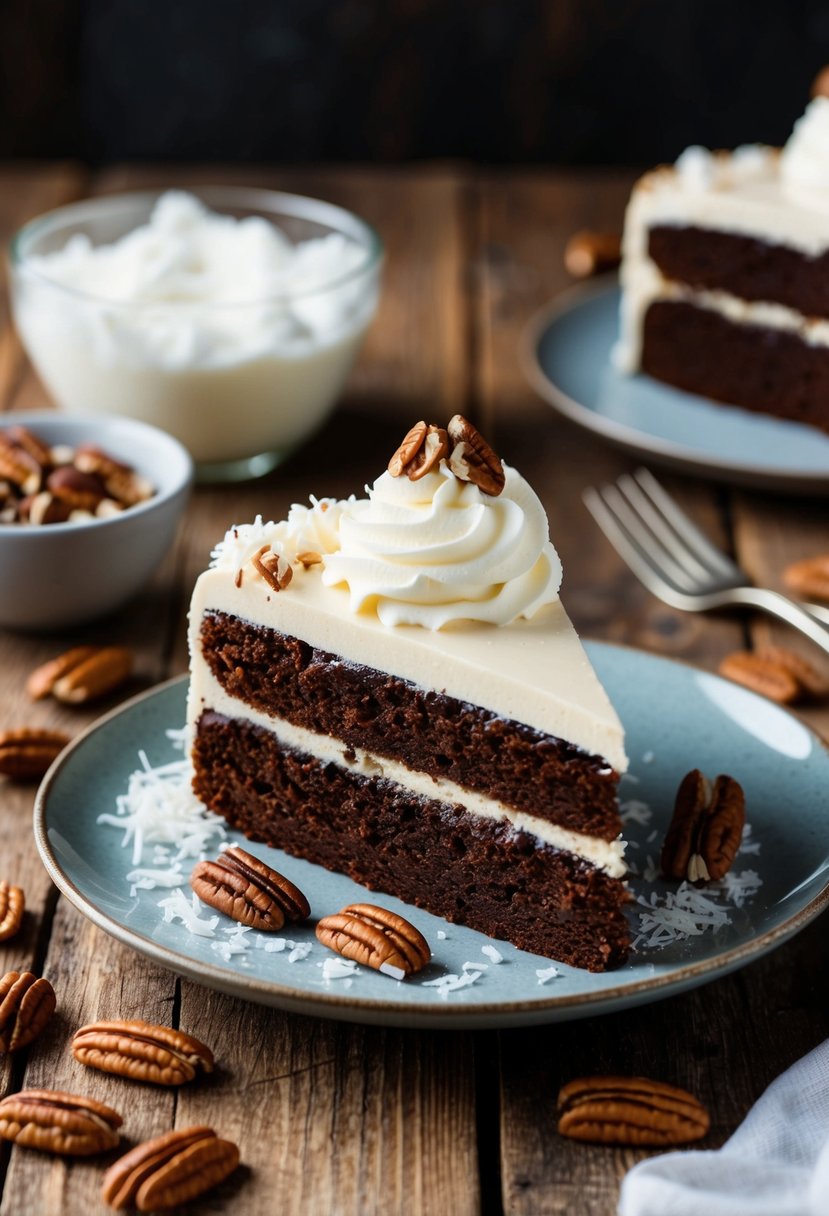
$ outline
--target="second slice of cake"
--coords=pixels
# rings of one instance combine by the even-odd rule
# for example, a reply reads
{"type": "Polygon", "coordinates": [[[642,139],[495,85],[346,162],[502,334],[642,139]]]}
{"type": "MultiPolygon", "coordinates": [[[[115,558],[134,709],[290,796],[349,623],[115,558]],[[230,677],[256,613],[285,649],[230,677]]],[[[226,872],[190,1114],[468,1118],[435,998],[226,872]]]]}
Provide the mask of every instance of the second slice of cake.
{"type": "Polygon", "coordinates": [[[364,499],[314,501],[310,508],[293,507],[286,521],[231,528],[195,589],[191,609],[191,682],[189,712],[196,793],[245,834],[532,952],[597,971],[620,964],[628,951],[623,855],[616,786],[626,764],[621,726],[557,596],[561,573],[540,501],[518,472],[503,466],[470,424],[456,417],[448,432],[420,424],[364,499]]]}

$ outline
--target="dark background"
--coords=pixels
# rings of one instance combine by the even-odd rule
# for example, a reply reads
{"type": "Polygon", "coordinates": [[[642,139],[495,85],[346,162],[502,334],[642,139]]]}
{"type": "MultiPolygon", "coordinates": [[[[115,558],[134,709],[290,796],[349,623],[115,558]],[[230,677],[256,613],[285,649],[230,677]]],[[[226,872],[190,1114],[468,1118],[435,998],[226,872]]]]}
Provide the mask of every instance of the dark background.
{"type": "Polygon", "coordinates": [[[141,160],[297,162],[323,160],[377,162],[450,157],[488,163],[627,164],[672,159],[690,142],[722,147],[755,141],[782,143],[805,103],[811,79],[829,58],[829,3],[810,0],[243,0],[0,0],[0,157],[75,157],[95,165],[121,159],[141,160]]]}

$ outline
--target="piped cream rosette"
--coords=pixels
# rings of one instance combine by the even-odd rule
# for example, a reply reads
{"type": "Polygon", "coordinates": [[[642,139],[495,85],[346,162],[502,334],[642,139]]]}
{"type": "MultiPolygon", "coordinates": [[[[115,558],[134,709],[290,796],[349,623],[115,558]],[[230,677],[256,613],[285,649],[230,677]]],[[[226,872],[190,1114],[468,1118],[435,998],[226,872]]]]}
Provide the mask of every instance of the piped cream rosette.
{"type": "Polygon", "coordinates": [[[436,630],[454,622],[471,620],[505,626],[519,617],[531,617],[544,605],[557,600],[562,574],[561,562],[549,539],[547,517],[531,486],[513,469],[505,465],[506,482],[502,493],[496,497],[482,493],[476,485],[458,480],[445,461],[418,481],[383,473],[368,491],[368,498],[344,503],[339,514],[339,551],[324,555],[322,578],[327,586],[347,585],[352,612],[374,612],[388,626],[413,624],[436,630]]]}

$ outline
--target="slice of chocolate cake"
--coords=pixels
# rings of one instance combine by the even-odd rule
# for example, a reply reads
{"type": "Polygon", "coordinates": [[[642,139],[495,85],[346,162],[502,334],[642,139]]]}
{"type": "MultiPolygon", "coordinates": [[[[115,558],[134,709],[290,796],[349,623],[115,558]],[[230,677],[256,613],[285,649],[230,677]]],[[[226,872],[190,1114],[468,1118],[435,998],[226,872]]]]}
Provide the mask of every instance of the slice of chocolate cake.
{"type": "Polygon", "coordinates": [[[540,501],[517,472],[501,464],[474,428],[457,416],[446,430],[416,426],[364,500],[323,500],[292,509],[286,522],[233,527],[215,552],[213,567],[199,578],[192,600],[190,718],[195,791],[208,806],[252,837],[529,951],[598,971],[625,959],[629,942],[617,786],[626,765],[621,726],[557,597],[561,571],[540,501]]]}
{"type": "Polygon", "coordinates": [[[664,166],[645,175],[635,186],[626,216],[623,244],[621,333],[614,360],[624,372],[642,371],[691,393],[829,430],[829,97],[818,96],[812,101],[783,150],[751,145],[732,152],[711,153],[702,148],[689,148],[673,166],[664,166]]]}

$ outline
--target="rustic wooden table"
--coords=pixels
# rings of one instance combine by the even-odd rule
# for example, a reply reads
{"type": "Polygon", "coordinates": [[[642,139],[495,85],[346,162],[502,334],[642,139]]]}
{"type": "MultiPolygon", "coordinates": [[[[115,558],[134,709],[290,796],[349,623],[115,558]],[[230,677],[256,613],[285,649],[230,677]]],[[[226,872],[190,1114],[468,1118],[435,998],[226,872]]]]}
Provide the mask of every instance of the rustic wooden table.
{"type": "MultiPolygon", "coordinates": [[[[209,1123],[241,1145],[244,1168],[196,1209],[215,1212],[361,1216],[372,1213],[607,1216],[614,1211],[621,1178],[640,1153],[575,1145],[556,1136],[554,1100],[560,1083],[583,1072],[643,1072],[693,1089],[713,1112],[710,1147],[723,1142],[770,1080],[829,1034],[829,978],[825,916],[777,952],[694,992],[625,1013],[522,1031],[463,1033],[376,1029],[291,1016],[210,992],[155,967],[90,924],[53,889],[38,859],[30,828],[31,788],[0,787],[0,874],[25,887],[28,910],[22,935],[0,947],[2,970],[27,967],[50,978],[60,1010],[44,1036],[22,1057],[0,1060],[2,1092],[41,1085],[87,1093],[122,1109],[132,1141],[192,1123],[209,1123]],[[135,1016],[185,1028],[215,1047],[221,1068],[212,1080],[171,1094],[79,1068],[66,1049],[72,1030],[88,1020],[135,1016]]],[[[225,180],[278,186],[339,201],[377,225],[389,251],[382,306],[340,410],[325,431],[283,468],[258,484],[196,492],[177,546],[146,591],[122,613],[95,626],[51,637],[0,635],[0,729],[25,724],[81,731],[100,709],[74,712],[26,700],[22,682],[31,668],[74,643],[128,643],[139,656],[133,692],[186,669],[185,614],[192,583],[228,523],[262,514],[277,518],[310,492],[346,495],[372,480],[410,422],[470,412],[542,495],[565,567],[564,600],[580,632],[680,658],[713,670],[725,652],[776,635],[797,647],[797,639],[762,620],[677,614],[648,596],[616,558],[580,503],[584,485],[617,475],[632,462],[557,418],[525,385],[515,353],[526,318],[566,285],[562,246],[575,227],[619,225],[630,174],[514,172],[488,176],[452,166],[412,170],[111,170],[94,176],[72,165],[4,169],[0,177],[0,234],[5,239],[22,220],[75,197],[131,187],[225,180]]],[[[784,563],[829,548],[828,501],[786,499],[666,475],[666,483],[688,510],[761,581],[777,586],[784,563]]],[[[99,1163],[72,1164],[5,1145],[0,1153],[1,1215],[101,1212],[99,1163]]],[[[0,345],[0,400],[4,409],[42,404],[45,396],[28,366],[4,311],[0,345]]],[[[826,707],[805,715],[817,729],[829,730],[826,707]]]]}

